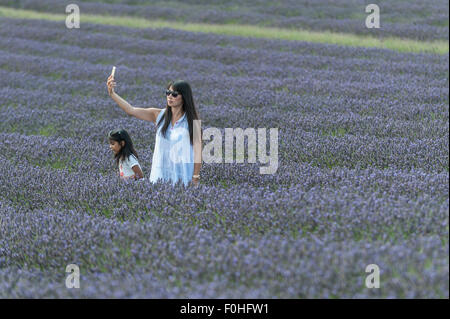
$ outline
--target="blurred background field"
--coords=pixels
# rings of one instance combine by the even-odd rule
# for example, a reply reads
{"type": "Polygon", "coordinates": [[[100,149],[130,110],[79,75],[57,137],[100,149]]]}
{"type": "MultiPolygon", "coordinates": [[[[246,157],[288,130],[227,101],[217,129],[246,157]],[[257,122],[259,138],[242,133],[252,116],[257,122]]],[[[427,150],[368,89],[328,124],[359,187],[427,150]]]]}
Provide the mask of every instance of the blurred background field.
{"type": "MultiPolygon", "coordinates": [[[[449,5],[447,1],[434,1],[426,2],[417,0],[409,1],[403,0],[391,1],[383,0],[375,2],[380,8],[382,19],[382,25],[380,30],[370,30],[365,27],[365,18],[369,15],[365,11],[366,6],[372,2],[365,0],[332,1],[334,0],[304,1],[289,0],[275,1],[264,0],[240,1],[235,0],[227,1],[190,0],[184,1],[151,1],[145,0],[105,1],[82,0],[75,2],[81,6],[85,13],[118,16],[132,16],[150,19],[162,19],[174,22],[191,22],[221,24],[245,24],[269,27],[275,27],[324,31],[345,32],[383,37],[395,35],[396,36],[422,40],[431,40],[435,39],[448,40],[449,36],[448,25],[448,13],[449,5]]],[[[40,1],[26,0],[1,0],[0,5],[43,12],[63,13],[67,2],[56,0],[44,0],[40,1]]]]}
{"type": "MultiPolygon", "coordinates": [[[[88,22],[140,28],[160,28],[165,27],[194,32],[204,32],[231,35],[282,39],[356,46],[386,48],[404,52],[426,52],[448,54],[448,3],[438,1],[431,4],[415,1],[383,1],[379,3],[383,21],[379,29],[365,27],[366,15],[365,8],[371,2],[362,0],[338,2],[326,0],[324,1],[305,1],[299,5],[296,1],[252,1],[243,3],[199,1],[187,2],[116,1],[110,2],[79,1],[83,8],[83,21],[88,22]]],[[[33,1],[17,1],[3,0],[0,4],[12,6],[0,8],[0,15],[17,18],[29,18],[53,20],[64,20],[63,13],[67,4],[63,1],[55,0],[33,1]]]]}
{"type": "Polygon", "coordinates": [[[382,29],[365,29],[365,1],[219,1],[77,1],[81,11],[81,29],[68,29],[64,26],[66,1],[0,1],[0,131],[4,139],[0,145],[0,193],[0,297],[49,297],[250,298],[448,298],[449,114],[448,1],[379,1],[382,29]],[[203,126],[220,128],[277,127],[279,131],[278,170],[275,175],[259,175],[259,163],[203,164],[199,189],[147,181],[129,184],[119,183],[107,139],[108,130],[125,127],[134,141],[145,176],[149,178],[156,130],[153,124],[129,117],[108,97],[105,83],[113,64],[116,68],[117,92],[135,106],[165,108],[164,86],[173,78],[190,81],[203,126]],[[65,288],[65,266],[71,262],[81,266],[81,290],[65,288]],[[365,266],[375,263],[381,269],[381,289],[365,288],[365,266]],[[267,28],[280,28],[298,38],[286,41],[277,31],[264,38],[267,28]],[[363,38],[357,46],[346,40],[363,38]],[[385,43],[397,45],[389,50],[385,43]]]}

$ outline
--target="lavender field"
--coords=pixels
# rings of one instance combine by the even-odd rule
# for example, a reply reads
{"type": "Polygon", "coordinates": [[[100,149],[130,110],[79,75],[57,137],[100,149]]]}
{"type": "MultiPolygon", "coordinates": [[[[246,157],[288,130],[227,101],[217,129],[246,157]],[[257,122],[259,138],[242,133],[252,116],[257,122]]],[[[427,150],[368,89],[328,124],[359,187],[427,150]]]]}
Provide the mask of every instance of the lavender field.
{"type": "MultiPolygon", "coordinates": [[[[0,167],[0,298],[449,298],[449,55],[403,53],[387,50],[190,32],[171,29],[139,29],[83,23],[80,29],[69,29],[61,22],[0,17],[0,167]],[[279,128],[278,169],[274,175],[261,175],[259,163],[203,163],[198,187],[149,182],[156,126],[126,115],[108,95],[105,82],[114,64],[116,68],[117,92],[136,107],[165,107],[165,85],[172,79],[185,79],[191,84],[204,129],[215,128],[279,128]],[[146,180],[127,184],[119,181],[106,134],[114,128],[125,128],[132,136],[146,180]],[[81,270],[80,289],[68,289],[65,285],[67,264],[77,264],[81,270]],[[380,268],[380,289],[367,289],[365,268],[372,263],[380,268]]],[[[412,23],[401,23],[401,13],[391,15],[390,35],[421,40],[448,39],[448,2],[438,1],[421,15],[419,1],[409,11],[412,23]]],[[[255,1],[255,10],[237,10],[238,2],[228,2],[229,11],[220,11],[221,1],[213,1],[209,10],[219,10],[215,22],[280,23],[293,28],[314,24],[304,15],[287,16],[295,1],[287,1],[278,11],[264,12],[266,1],[255,1]]],[[[129,1],[125,4],[78,1],[91,7],[92,12],[107,13],[122,5],[129,15],[145,15],[153,10],[137,10],[145,1],[129,1]]],[[[52,12],[55,1],[0,1],[0,5],[52,12]]],[[[324,21],[317,28],[325,31],[331,15],[325,0],[317,1],[313,11],[324,21]]],[[[197,6],[206,1],[187,1],[193,5],[184,19],[202,21],[197,6]]],[[[357,16],[347,13],[343,15],[354,22],[342,25],[342,31],[358,33],[357,16]]]]}
{"type": "MultiPolygon", "coordinates": [[[[149,19],[169,19],[173,21],[230,24],[246,24],[296,29],[301,28],[312,30],[328,30],[338,32],[348,32],[365,35],[373,35],[379,37],[396,36],[422,40],[449,39],[449,23],[448,18],[449,2],[444,0],[423,1],[419,0],[379,0],[375,2],[371,0],[347,0],[343,1],[327,0],[254,0],[250,1],[230,0],[172,0],[168,1],[154,0],[79,0],[73,3],[79,3],[83,11],[95,14],[118,16],[130,16],[143,17],[149,19]],[[373,2],[380,6],[382,17],[381,29],[366,29],[365,24],[365,7],[373,2]]],[[[63,13],[68,2],[57,0],[0,0],[0,5],[46,12],[63,13]]]]}

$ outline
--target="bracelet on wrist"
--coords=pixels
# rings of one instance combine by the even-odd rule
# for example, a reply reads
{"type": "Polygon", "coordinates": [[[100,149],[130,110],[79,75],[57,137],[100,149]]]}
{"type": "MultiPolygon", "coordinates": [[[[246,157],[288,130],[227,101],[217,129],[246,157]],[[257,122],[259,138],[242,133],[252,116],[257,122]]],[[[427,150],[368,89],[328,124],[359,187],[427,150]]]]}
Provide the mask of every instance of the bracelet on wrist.
{"type": "Polygon", "coordinates": [[[193,175],[193,178],[199,179],[200,177],[200,175],[193,175]]]}

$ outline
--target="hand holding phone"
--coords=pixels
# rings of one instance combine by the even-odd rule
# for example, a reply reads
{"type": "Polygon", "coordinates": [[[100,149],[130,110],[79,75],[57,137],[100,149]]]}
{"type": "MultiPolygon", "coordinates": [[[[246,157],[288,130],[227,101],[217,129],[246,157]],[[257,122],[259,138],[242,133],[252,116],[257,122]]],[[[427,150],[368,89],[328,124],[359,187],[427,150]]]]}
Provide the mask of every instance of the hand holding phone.
{"type": "Polygon", "coordinates": [[[114,65],[111,74],[108,78],[107,83],[108,91],[109,95],[112,95],[114,92],[114,88],[116,85],[115,81],[114,80],[115,71],[116,67],[114,65]]]}

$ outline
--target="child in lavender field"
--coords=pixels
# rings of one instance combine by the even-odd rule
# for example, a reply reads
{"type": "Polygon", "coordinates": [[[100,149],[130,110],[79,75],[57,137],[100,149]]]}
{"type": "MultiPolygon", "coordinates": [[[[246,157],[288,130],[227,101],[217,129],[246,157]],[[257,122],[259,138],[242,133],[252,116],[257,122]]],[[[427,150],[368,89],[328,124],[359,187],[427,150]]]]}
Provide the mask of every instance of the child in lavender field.
{"type": "Polygon", "coordinates": [[[140,165],[138,161],[138,156],[133,146],[133,144],[129,135],[126,130],[120,129],[118,130],[113,130],[109,132],[109,137],[110,149],[114,152],[114,157],[119,168],[119,172],[120,178],[125,180],[134,179],[143,179],[143,173],[140,165]]]}

